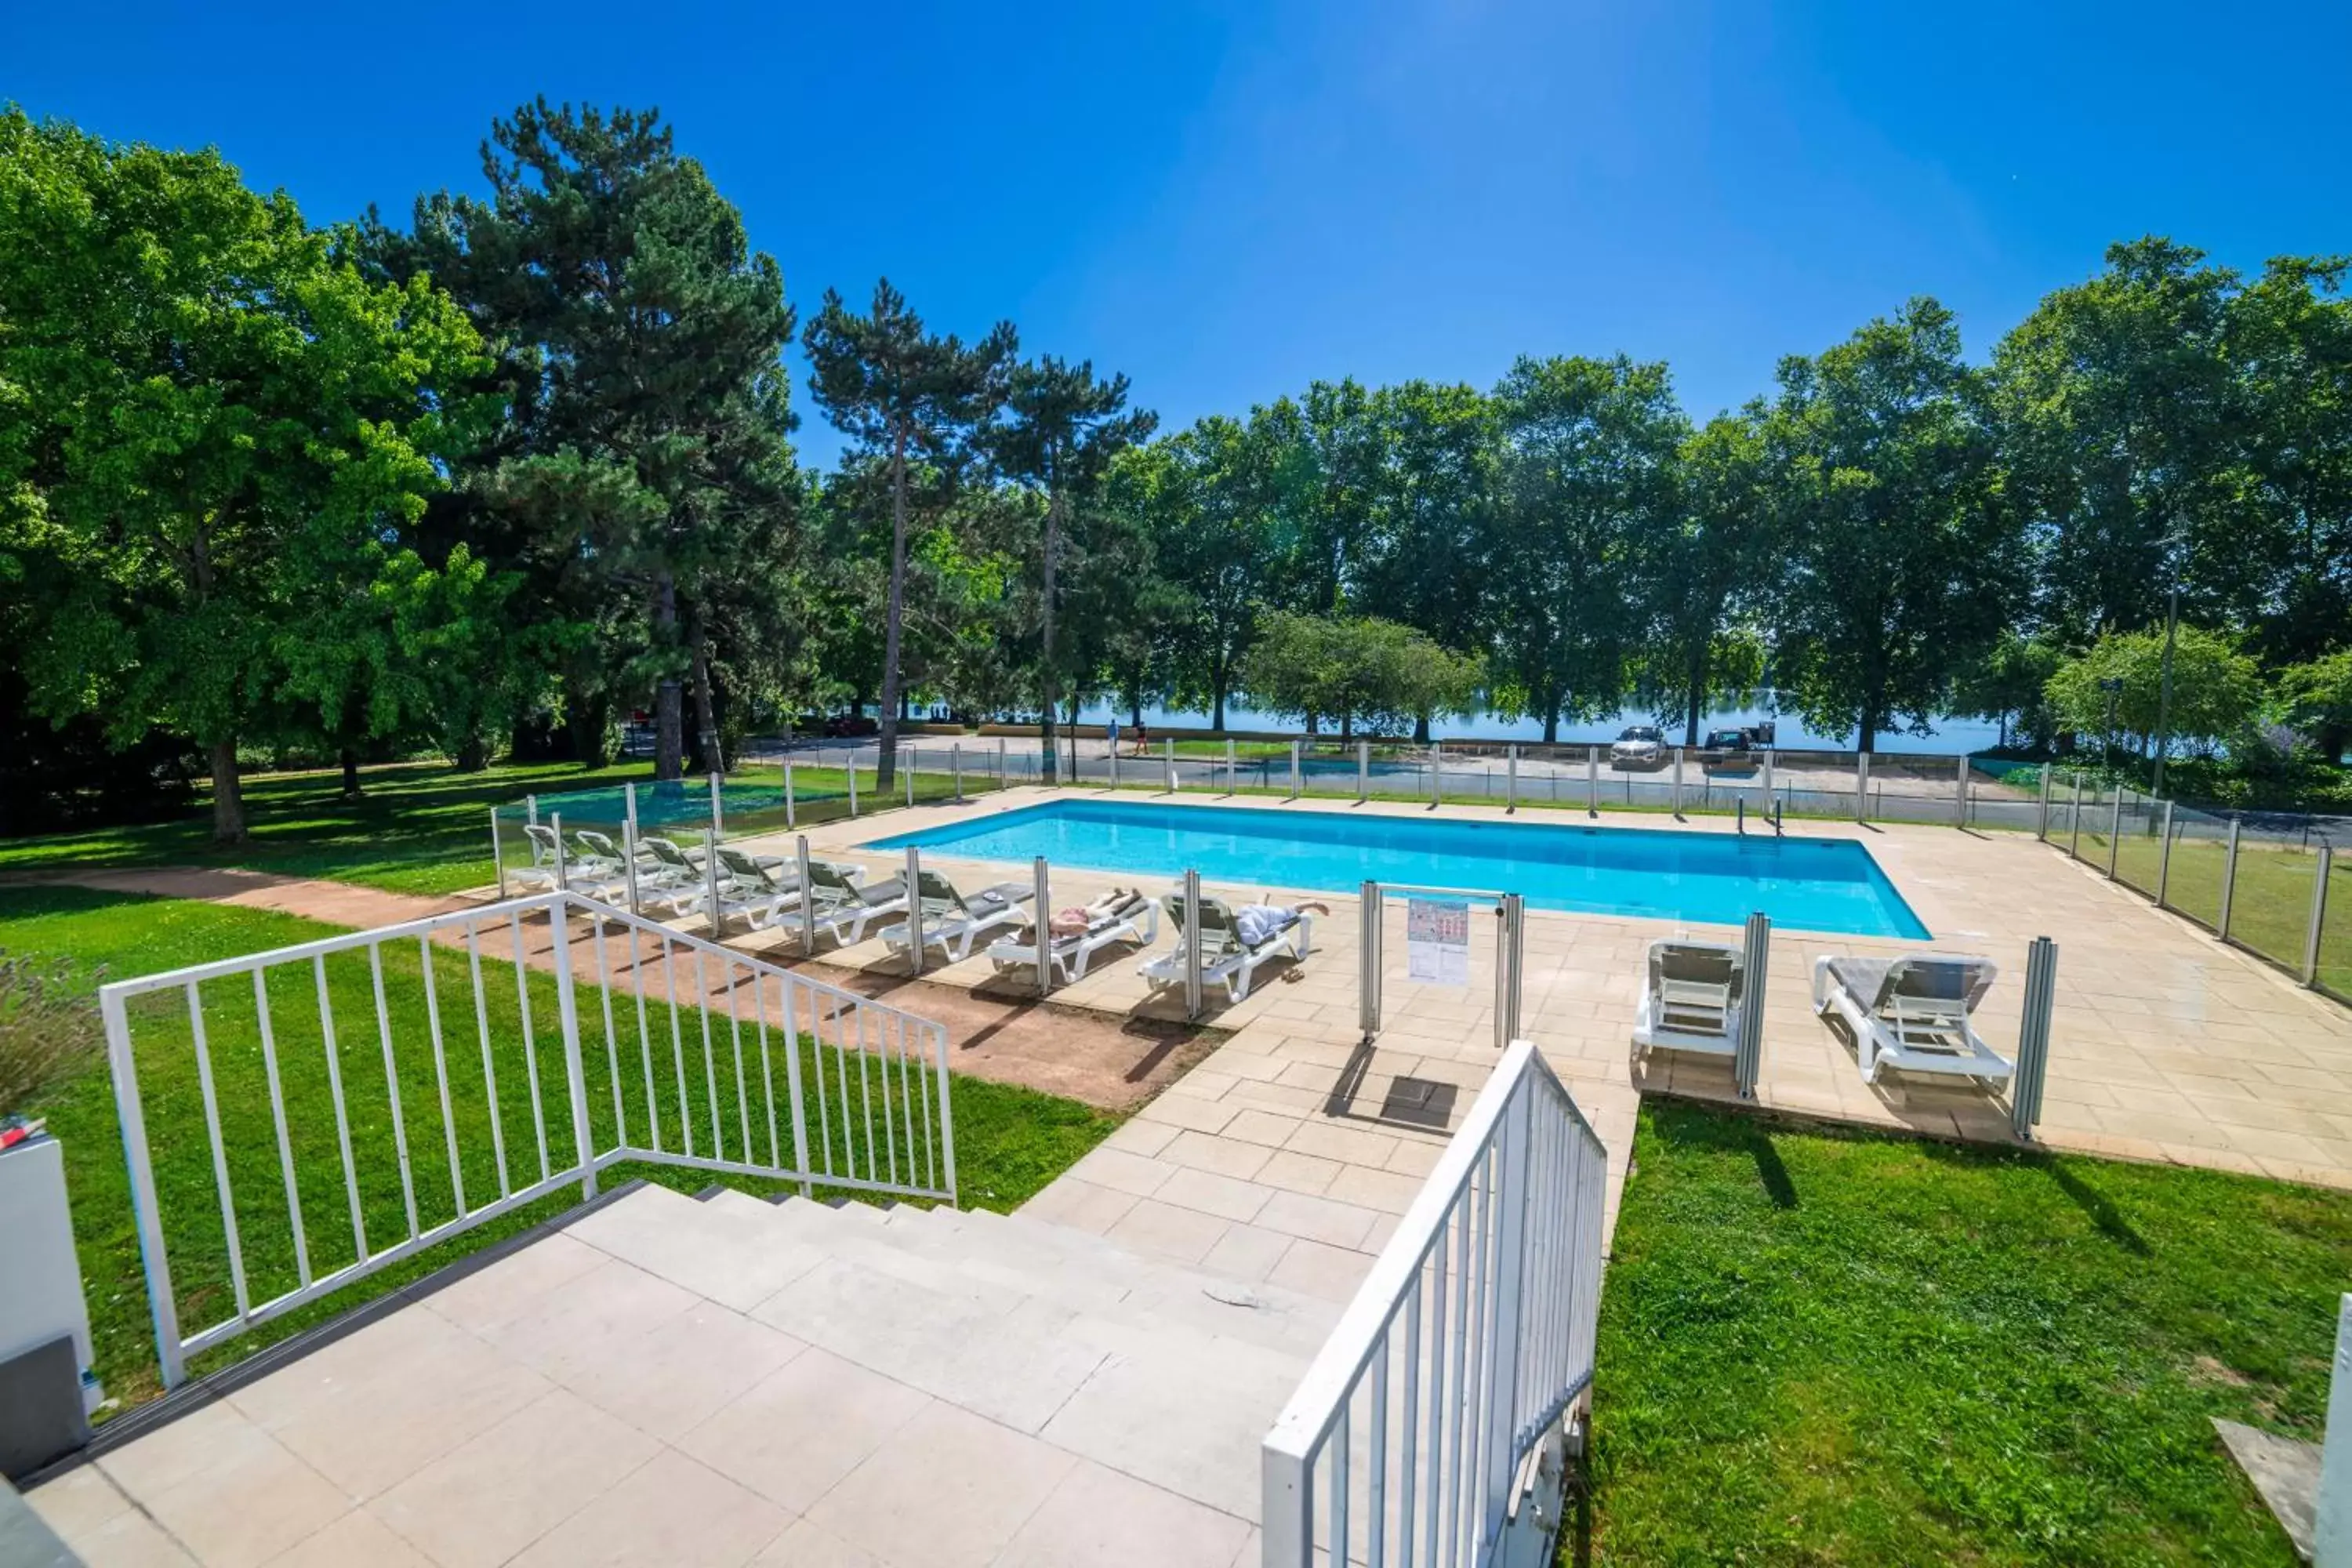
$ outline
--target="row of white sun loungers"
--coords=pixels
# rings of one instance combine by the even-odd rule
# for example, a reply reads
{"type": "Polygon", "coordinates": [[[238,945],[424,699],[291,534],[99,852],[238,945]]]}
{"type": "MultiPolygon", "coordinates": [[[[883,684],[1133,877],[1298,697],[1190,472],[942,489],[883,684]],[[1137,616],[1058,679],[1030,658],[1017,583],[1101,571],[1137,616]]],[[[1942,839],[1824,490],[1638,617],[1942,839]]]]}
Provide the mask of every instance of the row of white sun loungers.
{"type": "MultiPolygon", "coordinates": [[[[752,930],[781,930],[812,946],[824,936],[848,946],[865,941],[875,922],[896,920],[878,932],[891,948],[904,952],[912,943],[904,873],[868,884],[862,867],[813,858],[805,898],[795,861],[718,846],[715,879],[696,850],[650,834],[640,837],[635,887],[639,904],[676,919],[713,910],[718,926],[740,918],[752,930]]],[[[922,869],[915,897],[927,956],[934,949],[949,963],[968,959],[981,938],[1000,932],[985,952],[1000,973],[1035,965],[1039,945],[1030,909],[1034,884],[1006,881],[967,897],[944,874],[922,869]]],[[[1093,955],[1117,944],[1148,948],[1156,942],[1163,908],[1181,934],[1174,951],[1148,960],[1139,970],[1154,988],[1182,984],[1190,942],[1181,893],[1156,900],[1125,889],[1078,911],[1085,923],[1062,930],[1048,917],[1045,960],[1064,984],[1084,978],[1093,955]]],[[[1203,895],[1197,911],[1203,984],[1223,987],[1234,1003],[1246,997],[1257,969],[1279,958],[1303,960],[1311,949],[1312,916],[1294,910],[1250,941],[1236,912],[1223,900],[1203,895]]],[[[573,889],[608,902],[626,899],[631,886],[626,862],[606,834],[573,829],[573,848],[564,853],[562,879],[573,889]]],[[[556,886],[558,843],[551,826],[528,826],[534,863],[509,871],[509,882],[526,888],[556,886]]]]}
{"type": "MultiPolygon", "coordinates": [[[[1815,960],[1811,999],[1818,1016],[1838,1018],[1853,1036],[1864,1081],[1874,1084],[1885,1068],[2000,1081],[2011,1076],[2012,1064],[1990,1047],[1973,1026],[1973,1015],[1999,973],[1990,960],[1978,955],[1923,954],[1887,959],[1829,956],[1815,960]]],[[[1637,1052],[1658,1048],[1730,1056],[1737,1052],[1747,991],[1743,952],[1736,946],[1663,938],[1649,944],[1646,979],[1633,1036],[1637,1052]]]]}

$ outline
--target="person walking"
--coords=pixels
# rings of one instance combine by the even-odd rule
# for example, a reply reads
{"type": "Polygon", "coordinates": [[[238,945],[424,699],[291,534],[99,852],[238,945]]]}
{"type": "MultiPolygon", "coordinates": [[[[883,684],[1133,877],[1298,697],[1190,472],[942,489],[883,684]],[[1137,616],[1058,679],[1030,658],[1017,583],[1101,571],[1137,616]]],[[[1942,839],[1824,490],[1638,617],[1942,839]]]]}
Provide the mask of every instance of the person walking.
{"type": "Polygon", "coordinates": [[[1148,726],[1139,719],[1135,726],[1135,749],[1133,756],[1139,758],[1147,754],[1149,741],[1149,732],[1148,726]]]}

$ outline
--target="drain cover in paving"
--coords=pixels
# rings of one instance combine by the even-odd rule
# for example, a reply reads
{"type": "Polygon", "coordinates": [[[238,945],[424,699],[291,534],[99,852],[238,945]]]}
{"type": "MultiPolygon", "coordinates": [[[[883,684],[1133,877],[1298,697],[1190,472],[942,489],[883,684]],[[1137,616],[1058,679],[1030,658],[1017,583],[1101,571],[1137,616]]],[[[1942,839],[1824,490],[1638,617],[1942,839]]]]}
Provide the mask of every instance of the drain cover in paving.
{"type": "Polygon", "coordinates": [[[1393,1079],[1380,1113],[1381,1119],[1442,1131],[1449,1126],[1458,1090],[1457,1085],[1400,1076],[1393,1079]]]}

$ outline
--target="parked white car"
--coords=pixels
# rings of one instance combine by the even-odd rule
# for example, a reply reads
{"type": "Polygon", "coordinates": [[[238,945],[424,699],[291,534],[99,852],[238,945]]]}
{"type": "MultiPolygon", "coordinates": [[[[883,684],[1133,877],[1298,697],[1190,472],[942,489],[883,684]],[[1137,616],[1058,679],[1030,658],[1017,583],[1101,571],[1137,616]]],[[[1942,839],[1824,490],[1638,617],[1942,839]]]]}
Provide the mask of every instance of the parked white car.
{"type": "Polygon", "coordinates": [[[1655,726],[1637,725],[1627,728],[1611,746],[1612,769],[1653,771],[1665,767],[1671,762],[1671,754],[1663,732],[1655,726]]]}

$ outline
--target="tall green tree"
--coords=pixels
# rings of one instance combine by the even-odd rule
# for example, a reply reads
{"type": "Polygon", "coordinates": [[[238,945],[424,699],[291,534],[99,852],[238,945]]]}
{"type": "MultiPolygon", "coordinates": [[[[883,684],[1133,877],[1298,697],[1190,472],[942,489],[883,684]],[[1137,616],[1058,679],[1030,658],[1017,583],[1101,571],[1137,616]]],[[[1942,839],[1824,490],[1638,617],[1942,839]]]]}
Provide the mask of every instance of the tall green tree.
{"type": "Polygon", "coordinates": [[[1014,483],[1031,488],[1044,497],[1038,604],[1040,650],[1037,662],[1043,782],[1055,781],[1055,706],[1064,680],[1056,642],[1064,539],[1074,511],[1095,507],[1110,467],[1121,453],[1148,439],[1157,425],[1156,414],[1128,407],[1129,382],[1123,374],[1097,381],[1090,361],[1074,364],[1049,356],[1013,366],[1006,381],[1005,418],[989,433],[997,469],[1014,483]]]}
{"type": "Polygon", "coordinates": [[[408,237],[374,227],[371,240],[388,271],[428,274],[452,290],[499,350],[510,423],[490,463],[466,475],[491,510],[518,518],[545,568],[569,594],[570,646],[598,645],[594,684],[653,694],[658,778],[683,771],[685,689],[691,679],[706,747],[716,727],[707,673],[715,604],[730,580],[772,570],[792,552],[800,488],[789,441],[793,422],[782,355],[796,327],[774,259],[751,248],[740,215],[697,161],[681,155],[657,111],[551,106],[543,98],[495,122],[481,156],[489,198],[442,194],[420,199],[408,237]]]}
{"type": "Polygon", "coordinates": [[[2084,653],[2063,661],[2045,683],[2045,694],[2057,722],[2075,734],[2104,736],[2111,704],[2118,731],[2133,738],[2136,751],[2147,757],[2161,723],[2172,739],[2209,744],[2240,738],[2252,722],[2264,695],[2258,664],[2226,637],[2190,624],[2178,626],[2172,652],[2172,694],[2168,710],[2163,700],[2166,636],[2160,626],[2104,636],[2084,653]],[[2111,693],[2105,682],[2118,683],[2111,693]]]}
{"type": "Polygon", "coordinates": [[[1322,721],[1337,719],[1341,742],[1350,741],[1359,723],[1391,732],[1425,724],[1433,717],[1465,712],[1475,706],[1486,673],[1476,658],[1446,650],[1412,627],[1372,617],[1321,616],[1274,610],[1262,618],[1258,635],[1241,664],[1240,681],[1253,706],[1267,713],[1304,719],[1311,731],[1322,721]]]}
{"type": "Polygon", "coordinates": [[[942,497],[952,493],[952,480],[978,452],[983,429],[1004,402],[1018,341],[1011,323],[1003,322],[969,348],[956,335],[933,335],[886,279],[878,280],[866,315],[851,312],[838,293],[829,289],[803,337],[812,365],[812,391],[832,422],[856,443],[860,454],[884,464],[891,524],[879,691],[879,785],[887,789],[894,776],[899,704],[904,677],[901,659],[910,501],[920,465],[950,481],[931,489],[942,497]]]}
{"type": "Polygon", "coordinates": [[[1494,573],[1485,582],[1496,605],[1496,665],[1510,705],[1543,721],[1545,742],[1556,742],[1561,718],[1599,717],[1617,710],[1629,689],[1632,661],[1641,647],[1642,574],[1648,540],[1679,524],[1676,450],[1688,431],[1663,363],[1638,364],[1622,356],[1608,362],[1583,358],[1520,359],[1494,394],[1502,440],[1494,573]]]}
{"type": "MultiPolygon", "coordinates": [[[[1494,404],[1472,387],[1410,381],[1375,392],[1368,413],[1381,460],[1360,561],[1347,592],[1354,611],[1412,626],[1445,647],[1479,647],[1494,619],[1496,423],[1494,404]]],[[[1425,721],[1415,738],[1428,740],[1425,721]]]]}
{"type": "Polygon", "coordinates": [[[2234,273],[2205,263],[2201,251],[2153,237],[2108,247],[2105,272],[2082,284],[2053,291],[1995,349],[1991,383],[2011,496],[2042,534],[2043,619],[2073,640],[2160,620],[2171,578],[2182,576],[2192,612],[2204,613],[2209,595],[2238,571],[2211,530],[2229,459],[2233,387],[2222,340],[2234,273]]]}
{"type": "Polygon", "coordinates": [[[414,566],[408,534],[468,437],[464,381],[480,370],[480,339],[449,299],[419,278],[404,287],[372,282],[282,195],[257,196],[217,154],[109,144],[63,123],[0,111],[0,541],[43,562],[48,594],[27,618],[25,670],[39,709],[53,719],[99,711],[121,744],[159,723],[192,737],[210,758],[215,837],[234,842],[246,832],[236,757],[239,741],[288,721],[289,634],[310,616],[340,630],[388,572],[414,566]]]}
{"type": "Polygon", "coordinates": [[[1740,413],[1720,416],[1684,440],[1675,459],[1677,500],[1670,514],[1643,527],[1633,544],[1639,593],[1644,611],[1644,645],[1637,662],[1637,685],[1663,717],[1670,713],[1683,721],[1685,746],[1697,746],[1702,724],[1717,695],[1750,690],[1760,677],[1762,645],[1750,616],[1759,610],[1772,561],[1773,496],[1762,407],[1758,404],[1740,413]]]}
{"type": "Polygon", "coordinates": [[[1958,673],[1990,647],[2021,603],[2025,579],[2021,529],[2002,494],[1994,441],[1977,376],[1963,361],[1956,321],[1937,302],[1921,297],[1813,359],[1790,358],[1780,366],[1780,391],[1768,422],[1785,572],[1771,598],[1778,681],[1812,728],[1831,733],[1858,731],[1860,749],[1871,752],[1877,733],[1899,728],[1927,734],[1958,673]]]}

